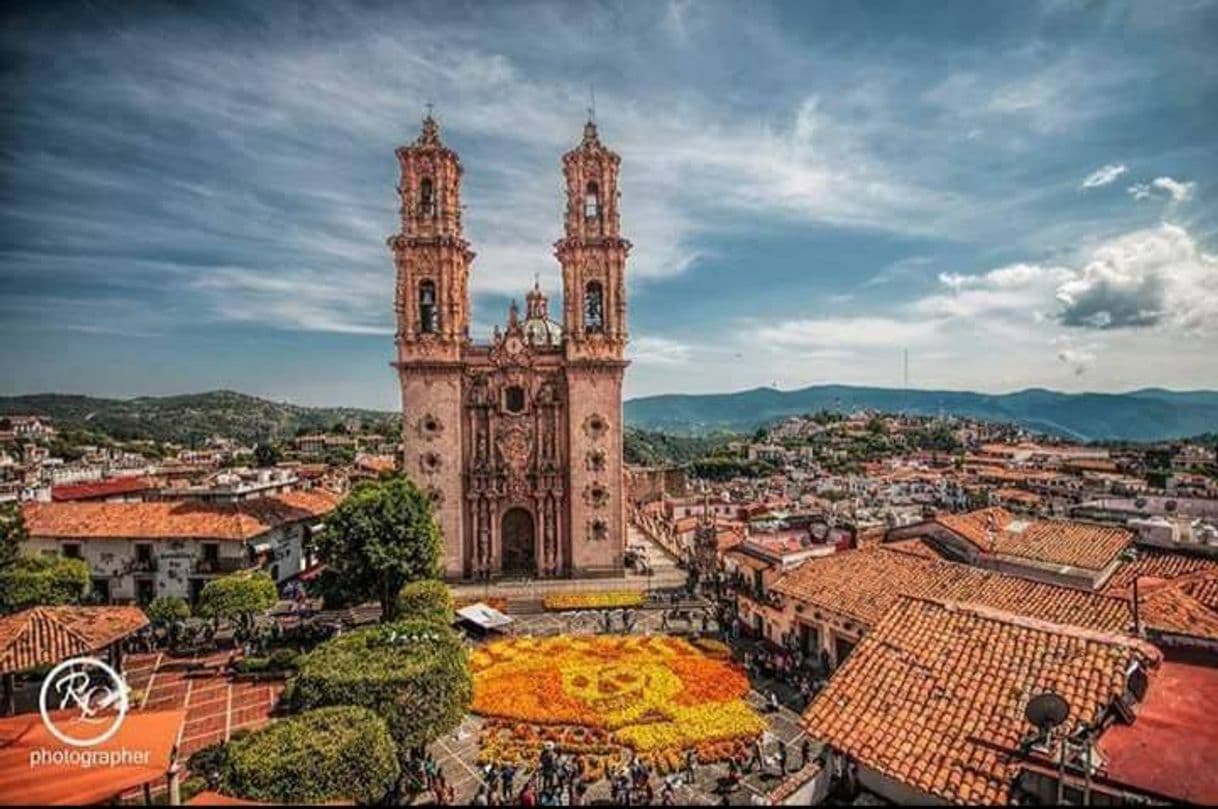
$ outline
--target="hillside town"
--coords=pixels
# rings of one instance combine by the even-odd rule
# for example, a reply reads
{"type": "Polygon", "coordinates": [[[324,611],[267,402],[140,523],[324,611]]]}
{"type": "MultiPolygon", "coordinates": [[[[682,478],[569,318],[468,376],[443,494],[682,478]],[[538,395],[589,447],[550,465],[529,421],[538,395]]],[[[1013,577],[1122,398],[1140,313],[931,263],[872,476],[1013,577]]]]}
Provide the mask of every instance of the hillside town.
{"type": "MultiPolygon", "coordinates": [[[[590,581],[498,578],[488,587],[450,582],[457,632],[475,649],[495,637],[582,631],[581,622],[597,615],[595,637],[653,634],[717,641],[742,665],[766,723],[759,752],[744,744],[738,758],[699,754],[693,774],[646,756],[632,765],[643,791],[586,776],[566,780],[569,803],[602,794],[621,802],[947,802],[1197,803],[1218,800],[1218,785],[1201,763],[1218,754],[1198,723],[1218,705],[1218,602],[1209,596],[1218,577],[1218,464],[1211,444],[1079,445],[998,423],[861,412],[787,418],[746,437],[724,436],[692,462],[624,467],[622,485],[629,520],[621,579],[590,581]],[[1033,728],[1023,714],[1037,690],[1062,696],[1078,729],[1033,728]],[[1191,739],[1188,756],[1150,763],[1152,747],[1191,739]],[[940,691],[968,708],[940,716],[926,695],[940,691]],[[985,743],[968,734],[980,714],[996,717],[985,743]],[[1004,645],[1020,644],[1019,668],[1000,653],[1004,645]],[[940,657],[926,684],[910,677],[940,657]],[[979,677],[999,686],[997,692],[968,685],[979,677]],[[773,774],[775,756],[794,760],[773,774]]],[[[0,619],[9,666],[4,700],[16,719],[28,710],[38,671],[64,654],[39,644],[22,652],[30,619],[76,625],[96,609],[120,632],[94,647],[123,662],[133,682],[226,682],[269,698],[265,708],[226,715],[224,732],[202,731],[217,721],[178,690],[144,692],[181,712],[176,776],[142,782],[155,791],[220,800],[194,754],[232,741],[235,728],[277,722],[276,695],[296,670],[247,671],[276,653],[268,630],[281,639],[361,630],[381,612],[374,605],[331,612],[321,585],[327,521],[353,488],[399,476],[403,454],[390,438],[351,424],[251,446],[217,436],[196,449],[161,445],[145,456],[136,441],[103,448],[63,441],[50,417],[24,414],[3,421],[4,498],[22,519],[26,555],[83,562],[89,576],[73,607],[55,598],[0,619]],[[160,615],[166,604],[181,603],[182,615],[208,615],[209,583],[264,575],[276,591],[251,639],[160,615]]],[[[528,802],[491,762],[492,778],[421,781],[412,800],[463,801],[528,802]]],[[[486,737],[487,719],[472,713],[456,732],[486,737]]],[[[116,780],[103,793],[113,797],[129,789],[116,780]]],[[[297,655],[317,641],[287,646],[297,655]]]]}
{"type": "Polygon", "coordinates": [[[162,3],[143,8],[101,1],[65,8],[34,2],[5,16],[0,332],[0,806],[1218,806],[1218,260],[1214,200],[1217,3],[1045,2],[463,3],[162,3]]]}

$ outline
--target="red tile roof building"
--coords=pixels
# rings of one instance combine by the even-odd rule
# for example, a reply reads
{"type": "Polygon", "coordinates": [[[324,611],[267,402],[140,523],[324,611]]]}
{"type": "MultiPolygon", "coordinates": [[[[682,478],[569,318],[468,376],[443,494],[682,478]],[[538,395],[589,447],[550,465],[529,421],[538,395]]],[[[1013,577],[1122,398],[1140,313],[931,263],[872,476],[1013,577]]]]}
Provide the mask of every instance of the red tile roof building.
{"type": "Polygon", "coordinates": [[[858,763],[862,784],[900,802],[935,799],[957,804],[1010,804],[1021,761],[1013,753],[1034,729],[1023,714],[1031,697],[1051,690],[1063,698],[1070,709],[1066,727],[1095,718],[1125,691],[1128,672],[1133,665],[1156,666],[1161,656],[1152,645],[1127,637],[1064,627],[990,609],[905,597],[898,599],[811,704],[803,718],[809,734],[858,763]],[[897,795],[885,778],[899,785],[897,795]]]}
{"type": "Polygon", "coordinates": [[[19,672],[39,665],[54,664],[71,657],[95,653],[124,638],[148,624],[148,619],[142,610],[134,607],[108,606],[87,607],[75,606],[36,607],[0,618],[0,674],[19,672]]]}

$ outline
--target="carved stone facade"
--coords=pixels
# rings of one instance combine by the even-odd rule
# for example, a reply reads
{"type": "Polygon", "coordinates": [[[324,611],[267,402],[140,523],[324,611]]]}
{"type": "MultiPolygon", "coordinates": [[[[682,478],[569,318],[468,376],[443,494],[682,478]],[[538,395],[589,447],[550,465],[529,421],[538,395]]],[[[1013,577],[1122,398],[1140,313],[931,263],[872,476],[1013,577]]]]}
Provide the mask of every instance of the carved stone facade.
{"type": "Polygon", "coordinates": [[[406,471],[434,500],[444,540],[446,576],[454,580],[504,575],[552,577],[621,574],[626,529],[623,490],[621,395],[627,337],[624,273],[630,243],[620,236],[617,181],[620,158],[601,144],[594,124],[587,123],[581,143],[562,158],[567,194],[564,236],[554,246],[563,276],[563,324],[548,319],[548,301],[537,285],[527,294],[524,318],[513,302],[505,328],[497,327],[489,344],[469,339],[469,267],[474,255],[462,235],[460,193],[462,170],[457,154],[442,144],[436,124],[429,116],[417,141],[396,151],[400,165],[401,231],[388,240],[396,265],[397,367],[403,398],[403,449],[406,471]]]}

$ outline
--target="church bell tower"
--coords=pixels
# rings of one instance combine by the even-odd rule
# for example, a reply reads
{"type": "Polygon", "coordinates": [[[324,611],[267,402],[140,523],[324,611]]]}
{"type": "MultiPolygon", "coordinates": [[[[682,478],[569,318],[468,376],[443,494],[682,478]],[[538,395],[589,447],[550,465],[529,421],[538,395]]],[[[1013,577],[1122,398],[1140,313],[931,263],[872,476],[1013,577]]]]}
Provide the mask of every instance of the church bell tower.
{"type": "Polygon", "coordinates": [[[462,232],[460,189],[462,169],[458,155],[441,142],[437,122],[428,113],[417,140],[396,150],[399,165],[400,231],[388,239],[396,270],[396,361],[403,402],[402,448],[404,472],[432,498],[444,540],[446,576],[461,575],[462,500],[462,352],[469,340],[469,267],[474,256],[462,232]]]}
{"type": "Polygon", "coordinates": [[[568,435],[570,450],[570,513],[572,570],[578,575],[621,574],[626,526],[622,457],[623,419],[621,400],[627,338],[626,318],[625,263],[631,244],[621,236],[618,188],[620,157],[601,143],[593,120],[586,122],[581,143],[562,157],[566,189],[564,237],[555,244],[555,254],[562,267],[567,388],[569,392],[568,435]]]}

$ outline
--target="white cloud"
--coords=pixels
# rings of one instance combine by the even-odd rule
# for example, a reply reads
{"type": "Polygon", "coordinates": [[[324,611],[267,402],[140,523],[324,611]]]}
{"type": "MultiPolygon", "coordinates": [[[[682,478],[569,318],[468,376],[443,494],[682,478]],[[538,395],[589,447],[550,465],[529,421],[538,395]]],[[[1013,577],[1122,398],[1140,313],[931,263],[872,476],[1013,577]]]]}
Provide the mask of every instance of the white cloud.
{"type": "Polygon", "coordinates": [[[1191,194],[1195,186],[1195,182],[1182,182],[1174,180],[1173,178],[1164,176],[1154,179],[1151,184],[1154,187],[1166,191],[1171,197],[1174,202],[1181,202],[1188,198],[1191,194]]]}
{"type": "Polygon", "coordinates": [[[1151,188],[1149,184],[1143,183],[1136,183],[1128,187],[1127,192],[1136,200],[1143,200],[1151,197],[1151,188]]]}
{"type": "Polygon", "coordinates": [[[1092,344],[1077,344],[1067,337],[1058,337],[1053,343],[1057,353],[1057,358],[1063,363],[1070,367],[1075,376],[1081,376],[1087,372],[1097,358],[1096,347],[1092,344]]]}
{"type": "Polygon", "coordinates": [[[1086,189],[1105,186],[1113,182],[1127,171],[1127,167],[1123,164],[1108,164],[1098,169],[1086,177],[1081,184],[1081,188],[1086,189]]]}
{"type": "Polygon", "coordinates": [[[1057,288],[1056,297],[1062,307],[1059,317],[1064,325],[1104,329],[1161,326],[1184,332],[1210,331],[1218,321],[1218,258],[1202,252],[1192,236],[1182,227],[1164,223],[1157,227],[1132,232],[1104,242],[1092,250],[1081,268],[1057,288]]]}
{"type": "Polygon", "coordinates": [[[1148,183],[1135,183],[1126,190],[1135,200],[1142,200],[1159,196],[1154,192],[1161,191],[1174,203],[1179,203],[1189,199],[1197,183],[1190,181],[1178,181],[1166,175],[1155,179],[1148,183]]]}
{"type": "Polygon", "coordinates": [[[936,328],[933,322],[885,317],[860,316],[789,320],[772,325],[760,327],[749,339],[781,350],[836,350],[846,347],[872,347],[895,346],[926,342],[934,336],[936,328]]]}
{"type": "Polygon", "coordinates": [[[690,362],[693,354],[692,346],[664,337],[653,335],[645,335],[631,338],[628,348],[628,356],[635,363],[642,365],[675,366],[685,365],[690,362]]]}

